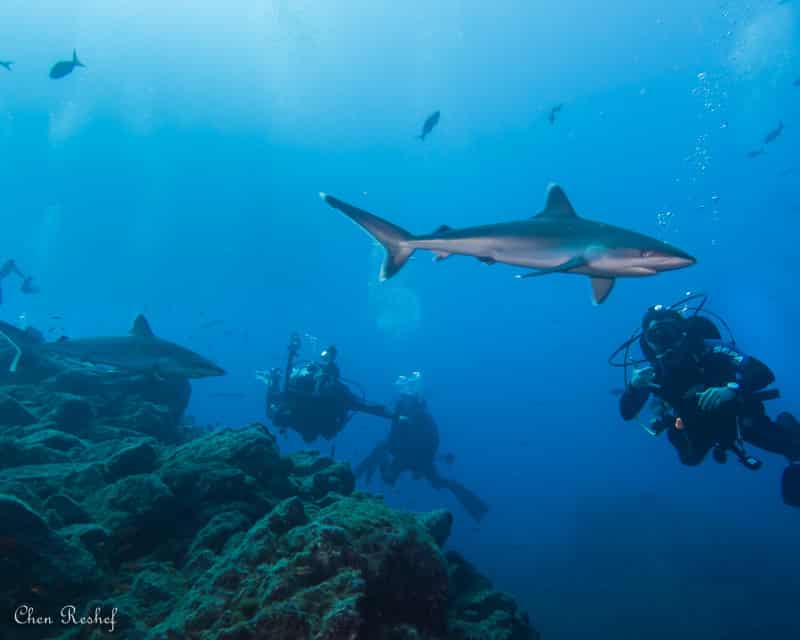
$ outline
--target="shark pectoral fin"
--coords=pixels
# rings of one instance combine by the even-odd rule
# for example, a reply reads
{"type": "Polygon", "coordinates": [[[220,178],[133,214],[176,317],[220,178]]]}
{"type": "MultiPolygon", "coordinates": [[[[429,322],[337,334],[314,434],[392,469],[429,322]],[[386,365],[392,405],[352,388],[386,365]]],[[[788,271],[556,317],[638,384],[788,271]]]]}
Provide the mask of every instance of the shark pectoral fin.
{"type": "Polygon", "coordinates": [[[531,272],[524,274],[515,276],[520,279],[558,273],[568,272],[579,267],[585,266],[586,262],[585,258],[581,254],[580,256],[576,256],[565,262],[552,268],[531,272]]]}
{"type": "Polygon", "coordinates": [[[615,278],[591,277],[592,293],[593,304],[596,305],[602,304],[608,297],[613,289],[615,282],[615,278]]]}
{"type": "Polygon", "coordinates": [[[477,257],[476,259],[480,262],[481,262],[488,265],[492,265],[496,263],[495,259],[491,257],[477,257]]]}
{"type": "Polygon", "coordinates": [[[451,256],[451,254],[447,252],[441,251],[436,251],[435,254],[434,260],[438,262],[443,260],[451,256]]]}

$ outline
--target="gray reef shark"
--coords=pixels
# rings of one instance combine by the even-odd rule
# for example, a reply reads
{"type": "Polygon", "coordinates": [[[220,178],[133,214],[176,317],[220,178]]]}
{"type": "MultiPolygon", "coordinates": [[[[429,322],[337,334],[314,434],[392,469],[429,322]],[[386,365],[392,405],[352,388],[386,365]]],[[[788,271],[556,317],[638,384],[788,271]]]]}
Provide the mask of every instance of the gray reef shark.
{"type": "Polygon", "coordinates": [[[121,336],[63,339],[53,342],[46,342],[29,331],[24,331],[0,320],[0,338],[5,338],[16,351],[8,371],[15,372],[21,360],[25,362],[27,355],[32,361],[41,360],[73,367],[109,367],[115,370],[139,373],[150,373],[162,378],[198,378],[225,375],[225,371],[211,361],[188,349],[155,336],[144,316],[138,315],[128,336],[121,336]]]}
{"type": "Polygon", "coordinates": [[[442,226],[431,234],[415,236],[394,224],[324,193],[320,194],[323,200],[349,217],[383,245],[387,253],[380,275],[381,280],[388,279],[398,272],[417,248],[433,251],[439,261],[453,254],[471,256],[487,264],[501,263],[538,270],[516,277],[523,278],[555,273],[569,273],[590,276],[594,304],[600,304],[608,298],[617,277],[643,277],[696,264],[695,258],[671,245],[640,233],[579,217],[560,186],[552,184],[548,187],[545,209],[530,219],[458,229],[442,226]]]}

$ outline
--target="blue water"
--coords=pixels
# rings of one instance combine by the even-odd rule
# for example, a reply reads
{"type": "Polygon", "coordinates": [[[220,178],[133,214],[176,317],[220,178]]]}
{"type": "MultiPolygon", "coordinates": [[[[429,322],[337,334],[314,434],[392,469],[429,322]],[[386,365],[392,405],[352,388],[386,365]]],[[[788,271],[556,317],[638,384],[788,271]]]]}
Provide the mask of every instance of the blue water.
{"type": "MultiPolygon", "coordinates": [[[[490,515],[477,527],[450,496],[407,478],[384,492],[389,505],[416,510],[447,507],[457,516],[451,544],[523,604],[546,638],[788,638],[800,635],[798,513],[782,505],[778,488],[783,459],[765,454],[766,467],[755,475],[736,464],[682,468],[669,444],[620,419],[612,389],[622,382],[605,358],[634,329],[645,307],[703,289],[734,330],[741,347],[769,363],[784,395],[768,409],[800,412],[798,302],[793,290],[798,248],[800,105],[800,4],[775,0],[648,2],[486,2],[447,0],[410,6],[375,0],[200,3],[178,9],[150,0],[113,5],[98,0],[34,3],[6,0],[0,25],[0,58],[18,62],[13,73],[0,72],[0,258],[14,257],[40,281],[41,293],[27,297],[6,285],[2,319],[76,336],[125,332],[137,312],[145,312],[157,333],[215,359],[230,372],[225,378],[196,381],[190,411],[198,422],[236,425],[263,419],[263,388],[254,371],[283,364],[287,334],[296,330],[339,345],[343,375],[360,382],[371,400],[393,402],[395,377],[421,369],[429,404],[441,428],[442,450],[455,454],[455,465],[442,467],[490,502],[490,515]],[[638,280],[621,280],[604,306],[591,307],[587,279],[562,275],[519,282],[513,268],[456,257],[436,265],[421,253],[391,282],[377,283],[381,252],[364,234],[316,197],[323,190],[419,232],[532,216],[542,208],[546,184],[561,183],[580,214],[669,240],[700,259],[693,268],[638,280]],[[58,82],[46,78],[51,63],[69,56],[74,46],[87,67],[58,82]],[[414,138],[426,116],[438,109],[442,120],[424,144],[414,138]],[[761,157],[746,157],[781,120],[786,128],[761,157]],[[552,126],[546,113],[559,102],[565,106],[552,126]]],[[[385,423],[358,415],[336,442],[336,456],[355,463],[386,433],[385,423]]],[[[280,444],[287,452],[303,444],[292,434],[280,444]]]]}

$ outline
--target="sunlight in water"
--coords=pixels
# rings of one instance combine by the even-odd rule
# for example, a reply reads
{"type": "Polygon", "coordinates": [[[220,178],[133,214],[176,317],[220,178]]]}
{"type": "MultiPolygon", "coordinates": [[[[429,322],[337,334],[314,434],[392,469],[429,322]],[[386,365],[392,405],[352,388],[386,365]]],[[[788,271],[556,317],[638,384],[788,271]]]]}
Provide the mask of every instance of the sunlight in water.
{"type": "Polygon", "coordinates": [[[421,305],[418,295],[411,289],[391,282],[377,283],[372,282],[370,286],[370,304],[377,327],[383,332],[394,338],[401,338],[414,333],[420,329],[421,323],[421,305]]]}
{"type": "Polygon", "coordinates": [[[753,18],[741,31],[735,41],[729,56],[729,63],[737,73],[744,74],[759,73],[791,62],[795,52],[795,37],[797,29],[797,20],[793,9],[788,5],[774,8],[753,18]]]}

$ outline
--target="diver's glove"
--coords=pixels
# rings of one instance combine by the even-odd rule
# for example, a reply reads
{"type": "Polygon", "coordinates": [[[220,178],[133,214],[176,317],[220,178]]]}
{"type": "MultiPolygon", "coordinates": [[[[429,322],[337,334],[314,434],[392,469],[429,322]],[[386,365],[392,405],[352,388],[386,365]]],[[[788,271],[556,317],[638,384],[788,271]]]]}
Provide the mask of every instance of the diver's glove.
{"type": "Polygon", "coordinates": [[[710,387],[701,393],[697,394],[699,408],[703,411],[713,411],[726,404],[730,403],[736,399],[736,390],[728,386],[723,387],[710,387]]]}
{"type": "Polygon", "coordinates": [[[635,370],[630,381],[630,386],[636,389],[648,389],[653,386],[656,375],[655,370],[651,367],[643,367],[643,368],[635,370]]]}

